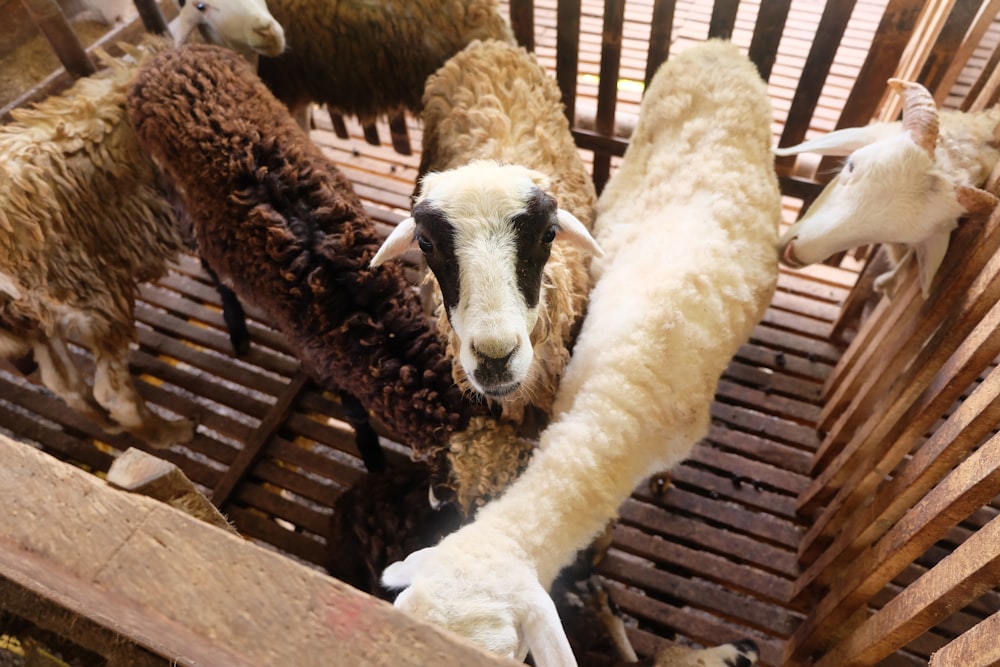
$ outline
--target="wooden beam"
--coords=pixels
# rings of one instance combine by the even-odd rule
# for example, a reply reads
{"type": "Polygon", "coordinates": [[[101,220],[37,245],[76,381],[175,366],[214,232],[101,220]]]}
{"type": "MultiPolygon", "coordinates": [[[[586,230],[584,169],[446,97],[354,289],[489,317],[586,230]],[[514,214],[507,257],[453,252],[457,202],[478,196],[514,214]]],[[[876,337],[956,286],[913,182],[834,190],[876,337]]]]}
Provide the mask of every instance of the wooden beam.
{"type": "Polygon", "coordinates": [[[1000,667],[1000,612],[998,612],[983,621],[967,632],[951,641],[948,645],[931,655],[929,667],[951,667],[957,665],[964,667],[1000,667]]]}
{"type": "Polygon", "coordinates": [[[221,508],[231,496],[238,483],[242,480],[259,456],[268,441],[285,422],[297,399],[309,381],[308,377],[301,369],[291,380],[276,402],[269,410],[251,437],[246,440],[240,453],[213,491],[212,500],[215,505],[221,508]]]}
{"type": "Polygon", "coordinates": [[[328,665],[333,657],[341,664],[386,666],[442,664],[513,665],[437,627],[416,620],[320,572],[191,517],[152,499],[116,490],[94,476],[30,447],[0,435],[0,505],[5,511],[0,527],[0,578],[118,633],[154,653],[183,663],[240,667],[286,666],[307,667],[328,665]]]}
{"type": "Polygon", "coordinates": [[[135,448],[130,448],[114,461],[107,474],[107,482],[122,490],[143,495],[165,503],[193,517],[229,531],[236,532],[222,514],[195,486],[177,465],[135,448]]]}

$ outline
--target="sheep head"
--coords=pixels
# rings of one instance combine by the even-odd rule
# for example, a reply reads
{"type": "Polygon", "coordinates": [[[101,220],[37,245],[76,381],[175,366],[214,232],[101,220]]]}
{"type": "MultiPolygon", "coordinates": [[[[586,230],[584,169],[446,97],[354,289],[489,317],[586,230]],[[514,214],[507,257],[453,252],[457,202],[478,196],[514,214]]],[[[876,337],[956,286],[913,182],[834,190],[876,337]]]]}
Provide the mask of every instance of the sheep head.
{"type": "Polygon", "coordinates": [[[285,39],[283,27],[270,13],[264,0],[178,0],[180,10],[177,20],[175,43],[179,45],[188,41],[195,30],[200,31],[208,42],[233,49],[255,64],[257,55],[278,56],[285,50],[285,39]]]}
{"type": "Polygon", "coordinates": [[[996,198],[978,188],[954,183],[936,166],[935,155],[938,132],[938,115],[931,94],[919,84],[890,79],[889,84],[905,98],[902,121],[898,123],[874,123],[866,127],[837,130],[823,137],[790,147],[775,149],[776,155],[790,155],[805,152],[848,156],[839,174],[829,183],[804,216],[783,235],[779,242],[779,252],[784,264],[796,268],[822,261],[838,252],[873,243],[901,243],[915,250],[919,265],[921,287],[926,298],[932,280],[947,250],[950,234],[962,215],[981,212],[996,204],[996,198]]]}
{"type": "Polygon", "coordinates": [[[448,319],[460,343],[459,362],[474,389],[489,398],[501,398],[513,394],[529,376],[534,355],[531,334],[537,322],[540,304],[544,302],[543,270],[553,243],[571,243],[589,252],[600,252],[596,242],[578,218],[558,208],[556,200],[546,191],[550,184],[543,174],[517,165],[503,165],[490,161],[478,161],[452,170],[425,175],[413,214],[398,225],[371,261],[374,267],[415,247],[419,248],[438,283],[448,319]]]}

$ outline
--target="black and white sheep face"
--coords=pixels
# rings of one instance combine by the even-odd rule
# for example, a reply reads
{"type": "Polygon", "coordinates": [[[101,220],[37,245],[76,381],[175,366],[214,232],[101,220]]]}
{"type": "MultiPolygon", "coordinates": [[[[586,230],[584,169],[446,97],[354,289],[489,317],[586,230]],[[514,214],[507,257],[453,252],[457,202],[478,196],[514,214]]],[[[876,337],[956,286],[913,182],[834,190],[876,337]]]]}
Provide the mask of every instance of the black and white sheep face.
{"type": "Polygon", "coordinates": [[[428,175],[412,217],[400,223],[372,261],[375,266],[415,245],[423,254],[440,287],[448,319],[460,343],[459,361],[473,388],[487,397],[500,398],[514,393],[530,375],[534,356],[531,334],[537,322],[539,309],[544,299],[543,271],[554,241],[571,240],[594,252],[597,246],[583,225],[572,215],[559,209],[554,198],[546,191],[548,183],[543,175],[519,166],[477,162],[451,171],[428,175]]]}

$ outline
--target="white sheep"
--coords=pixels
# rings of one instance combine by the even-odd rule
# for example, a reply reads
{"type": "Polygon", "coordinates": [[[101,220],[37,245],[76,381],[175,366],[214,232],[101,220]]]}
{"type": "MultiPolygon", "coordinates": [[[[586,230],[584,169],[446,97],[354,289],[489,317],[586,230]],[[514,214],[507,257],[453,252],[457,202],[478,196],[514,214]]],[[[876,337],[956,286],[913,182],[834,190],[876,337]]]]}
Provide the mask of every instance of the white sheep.
{"type": "Polygon", "coordinates": [[[181,10],[170,26],[175,38],[175,46],[194,41],[196,29],[205,41],[232,49],[249,62],[256,64],[260,55],[276,57],[285,51],[286,41],[283,25],[269,11],[265,0],[177,0],[181,10]]]}
{"type": "Polygon", "coordinates": [[[433,299],[442,335],[447,336],[458,383],[499,405],[505,417],[521,424],[529,407],[543,424],[549,413],[589,294],[589,255],[600,251],[589,232],[597,196],[569,129],[557,84],[528,51],[507,43],[493,40],[472,43],[427,80],[422,117],[424,126],[421,189],[412,215],[396,227],[372,262],[375,266],[418,246],[436,279],[433,299]]]}
{"type": "Polygon", "coordinates": [[[595,281],[586,318],[557,397],[555,415],[526,471],[499,499],[483,507],[473,523],[384,570],[383,583],[403,590],[395,604],[406,612],[448,627],[499,654],[522,658],[530,650],[539,667],[576,664],[547,590],[558,573],[602,528],[644,476],[685,459],[694,444],[707,433],[711,406],[719,377],[766,310],[777,281],[776,243],[781,201],[771,155],[771,109],[765,85],[751,62],[729,43],[712,40],[674,55],[656,74],[642,102],[639,122],[623,161],[599,200],[595,233],[605,253],[591,267],[595,281]]]}
{"type": "Polygon", "coordinates": [[[498,9],[498,0],[379,0],[339,0],[332,4],[323,0],[269,0],[268,8],[285,29],[288,48],[280,57],[261,57],[258,71],[275,95],[286,104],[303,127],[308,103],[317,102],[367,122],[403,110],[420,111],[425,80],[451,56],[475,39],[500,39],[514,43],[513,33],[498,9]]]}
{"type": "MultiPolygon", "coordinates": [[[[190,440],[194,424],[188,419],[166,420],[150,410],[136,389],[128,370],[130,343],[136,338],[133,311],[139,283],[162,276],[181,247],[173,209],[161,187],[159,177],[125,119],[125,89],[140,64],[150,53],[167,47],[167,41],[150,37],[141,49],[129,48],[126,56],[113,60],[102,54],[109,68],[76,82],[72,87],[29,108],[12,111],[14,121],[0,128],[0,356],[11,359],[33,353],[44,384],[70,406],[111,432],[125,429],[159,447],[190,440]],[[90,389],[70,354],[66,341],[76,332],[95,356],[94,388],[90,389]]],[[[281,38],[272,19],[262,28],[257,0],[216,0],[210,11],[191,10],[214,26],[214,32],[233,44],[248,39],[246,46],[273,51],[281,38]],[[240,7],[248,7],[242,22],[240,7]]]]}
{"type": "Polygon", "coordinates": [[[918,259],[920,287],[925,298],[929,295],[931,283],[947,251],[950,236],[960,217],[990,211],[998,199],[981,188],[1000,157],[995,130],[1000,119],[1000,106],[980,113],[938,112],[930,93],[920,84],[890,78],[889,85],[904,96],[903,120],[895,122],[875,122],[863,127],[841,129],[794,146],[774,149],[775,154],[783,156],[807,152],[829,155],[848,156],[839,174],[830,182],[801,219],[781,236],[779,247],[783,263],[795,269],[821,261],[841,251],[874,243],[903,244],[907,252],[897,259],[896,268],[877,277],[875,288],[891,295],[897,272],[913,254],[918,259]]]}

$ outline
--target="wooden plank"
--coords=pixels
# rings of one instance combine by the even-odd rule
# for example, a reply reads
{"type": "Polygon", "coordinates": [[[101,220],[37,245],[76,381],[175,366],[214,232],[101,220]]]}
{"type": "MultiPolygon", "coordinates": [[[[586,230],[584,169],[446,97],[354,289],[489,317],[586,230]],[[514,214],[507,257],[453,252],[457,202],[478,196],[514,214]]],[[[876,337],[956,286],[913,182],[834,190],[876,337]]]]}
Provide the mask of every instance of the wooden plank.
{"type": "MultiPolygon", "coordinates": [[[[144,648],[126,640],[118,633],[70,610],[64,608],[42,595],[23,587],[0,575],[0,623],[9,619],[8,614],[12,614],[28,622],[48,635],[39,639],[50,640],[51,636],[59,637],[93,654],[85,657],[77,655],[67,655],[62,644],[57,649],[46,642],[39,642],[48,649],[57,651],[62,660],[56,662],[50,651],[39,652],[22,662],[4,662],[3,664],[61,667],[67,664],[94,664],[95,659],[102,658],[107,661],[100,664],[134,667],[176,667],[177,663],[152,653],[144,648]]],[[[36,632],[16,632],[23,646],[26,633],[31,639],[36,632]]],[[[4,651],[0,640],[0,659],[11,659],[10,653],[4,651]]],[[[4,623],[0,628],[0,633],[16,634],[4,623]]]]}
{"type": "Polygon", "coordinates": [[[557,9],[557,23],[559,27],[556,39],[556,79],[561,91],[566,114],[571,128],[575,123],[575,113],[577,97],[577,81],[578,71],[582,0],[558,0],[557,9]]]}
{"type": "Polygon", "coordinates": [[[973,45],[979,42],[973,34],[966,40],[974,21],[981,10],[984,0],[957,0],[939,34],[916,79],[924,85],[934,96],[940,106],[948,92],[939,89],[950,68],[960,63],[963,65],[967,63],[972,50],[965,51],[965,44],[973,45]]]}
{"type": "MultiPolygon", "coordinates": [[[[790,655],[797,659],[804,657],[820,646],[861,605],[938,540],[950,528],[975,509],[992,500],[1000,491],[1000,466],[995,465],[1000,458],[1000,435],[996,435],[972,454],[928,494],[873,546],[851,561],[831,589],[816,606],[796,632],[790,644],[790,655]]],[[[996,560],[994,585],[1000,578],[1000,551],[995,546],[1000,543],[1000,520],[996,520],[974,534],[953,553],[957,554],[970,544],[983,544],[981,533],[994,535],[994,542],[985,542],[992,558],[996,560]]],[[[897,644],[887,651],[887,655],[904,644],[897,644]]],[[[844,653],[839,647],[829,655],[844,653]]]]}
{"type": "MultiPolygon", "coordinates": [[[[863,389],[852,396],[849,408],[829,431],[823,447],[849,435],[850,439],[831,464],[820,471],[812,487],[800,500],[801,511],[808,514],[831,497],[864,457],[862,443],[867,442],[882,442],[887,438],[894,439],[902,427],[896,420],[929,383],[934,373],[976,327],[1000,292],[992,285],[991,278],[1000,274],[1000,259],[993,257],[1000,238],[1000,216],[992,216],[984,229],[966,225],[959,228],[953,238],[952,249],[971,248],[966,252],[950,252],[945,258],[940,275],[949,276],[949,280],[938,282],[934,297],[924,304],[908,328],[915,331],[897,351],[901,358],[887,367],[894,370],[888,378],[873,378],[863,384],[863,389]],[[863,408],[859,414],[879,414],[877,422],[853,417],[857,408],[863,408]],[[939,328],[939,322],[948,322],[948,326],[939,328]],[[872,394],[876,387],[884,389],[872,394]]],[[[825,455],[822,449],[817,456],[821,462],[825,455]]],[[[881,374],[890,372],[883,368],[881,374]]]]}
{"type": "Polygon", "coordinates": [[[870,422],[857,433],[835,462],[799,498],[800,509],[818,496],[820,488],[828,494],[831,488],[839,489],[803,540],[799,555],[812,553],[818,535],[831,535],[834,530],[831,518],[840,512],[851,513],[872,493],[884,475],[890,472],[926,431],[959,397],[1000,352],[1000,339],[992,334],[1000,322],[1000,307],[983,312],[1000,297],[1000,281],[989,280],[989,275],[1000,275],[1000,258],[990,263],[996,266],[970,289],[968,307],[961,309],[962,317],[956,317],[934,335],[913,362],[916,373],[900,379],[907,384],[877,422],[870,422]],[[876,443],[865,450],[864,443],[876,443]],[[974,329],[966,335],[966,331],[973,325],[974,329]]]}
{"type": "Polygon", "coordinates": [[[938,428],[920,448],[903,470],[880,488],[872,501],[861,509],[838,521],[838,532],[834,542],[796,581],[795,596],[800,594],[815,581],[821,585],[828,585],[837,574],[836,563],[851,563],[860,550],[876,541],[928,492],[949,471],[989,434],[1000,420],[1000,371],[995,370],[949,417],[945,424],[938,428]]]}
{"type": "MultiPolygon", "coordinates": [[[[849,97],[846,101],[836,125],[837,129],[866,125],[872,120],[879,103],[886,91],[888,79],[892,76],[907,46],[925,4],[924,0],[889,0],[872,42],[878,46],[869,50],[865,61],[857,75],[849,97]]],[[[824,157],[817,168],[820,173],[826,173],[833,169],[838,158],[824,157]]]]}
{"type": "Polygon", "coordinates": [[[76,34],[64,15],[60,6],[55,0],[22,0],[23,5],[56,54],[66,70],[76,77],[88,76],[96,72],[97,68],[81,44],[76,34]]]}
{"type": "MultiPolygon", "coordinates": [[[[783,146],[798,144],[804,139],[821,94],[849,20],[856,4],[855,0],[825,2],[824,10],[807,58],[802,67],[800,79],[787,115],[787,120],[778,145],[783,146]]],[[[793,156],[776,158],[776,165],[787,169],[796,161],[793,156]]]]}
{"type": "Polygon", "coordinates": [[[0,571],[7,580],[116,631],[156,653],[183,663],[242,666],[287,665],[327,665],[332,654],[345,664],[386,665],[436,665],[444,655],[454,664],[513,665],[431,625],[414,620],[389,606],[321,573],[152,500],[112,489],[100,480],[32,448],[0,437],[3,465],[0,469],[0,504],[7,510],[0,526],[0,571]],[[275,637],[281,637],[280,650],[276,650],[275,637]]]}
{"type": "MultiPolygon", "coordinates": [[[[599,81],[595,128],[598,136],[613,137],[615,128],[615,110],[617,105],[625,6],[625,0],[605,0],[599,81]]],[[[593,159],[592,175],[597,192],[601,192],[610,175],[611,155],[596,153],[593,159]]]]}
{"type": "MultiPolygon", "coordinates": [[[[640,528],[617,522],[613,530],[613,548],[663,565],[683,564],[684,569],[696,575],[730,588],[778,604],[786,604],[791,582],[785,577],[748,566],[744,563],[737,563],[724,556],[689,547],[672,540],[653,535],[640,528]]],[[[599,565],[598,570],[605,576],[609,576],[599,565]]]]}
{"type": "Polygon", "coordinates": [[[933,90],[936,104],[942,106],[970,58],[991,26],[997,14],[1000,10],[1000,0],[990,0],[981,4],[974,22],[958,49],[953,52],[947,64],[947,69],[935,85],[933,90]]]}
{"type": "Polygon", "coordinates": [[[651,533],[664,535],[688,544],[697,544],[708,551],[725,555],[739,562],[743,562],[773,573],[779,574],[791,571],[795,566],[794,554],[787,550],[758,542],[751,538],[717,530],[706,524],[689,518],[668,513],[659,508],[629,500],[620,509],[620,519],[629,524],[640,524],[651,533]]]}
{"type": "Polygon", "coordinates": [[[672,39],[672,31],[676,6],[675,0],[654,0],[650,23],[650,33],[648,43],[646,71],[643,78],[644,84],[648,86],[659,67],[667,60],[672,39]]]}
{"type": "Polygon", "coordinates": [[[779,606],[757,600],[751,597],[735,593],[722,586],[690,577],[685,577],[660,569],[648,567],[635,567],[633,562],[610,552],[601,563],[601,572],[620,582],[649,592],[655,595],[668,595],[707,613],[722,614],[746,626],[774,636],[786,636],[792,632],[798,620],[793,614],[779,606]]]}
{"type": "Polygon", "coordinates": [[[175,464],[135,448],[130,448],[117,457],[109,469],[106,478],[108,483],[122,490],[143,495],[165,503],[197,519],[218,527],[235,532],[229,523],[218,510],[197,488],[175,464]]]}
{"type": "Polygon", "coordinates": [[[709,38],[731,39],[735,27],[737,10],[740,4],[738,0],[714,0],[708,33],[709,38]]]}
{"type": "Polygon", "coordinates": [[[220,508],[225,506],[234,490],[243,479],[269,440],[285,421],[300,393],[310,380],[304,372],[299,372],[290,382],[274,404],[267,411],[258,427],[244,443],[243,448],[213,490],[212,501],[220,508]]]}
{"type": "Polygon", "coordinates": [[[928,629],[938,621],[977,597],[983,589],[994,586],[1000,578],[1000,550],[995,549],[1000,540],[1000,516],[958,548],[921,579],[903,591],[820,660],[815,663],[816,667],[857,667],[874,664],[928,629]]]}
{"type": "Polygon", "coordinates": [[[777,49],[786,25],[791,4],[791,0],[761,1],[748,54],[750,58],[755,64],[761,76],[765,81],[769,81],[777,56],[777,49]]]}
{"type": "Polygon", "coordinates": [[[529,51],[535,51],[534,26],[534,20],[535,12],[533,0],[509,0],[509,11],[510,25],[519,44],[529,51]]]}
{"type": "Polygon", "coordinates": [[[1000,612],[997,612],[969,631],[951,641],[948,645],[931,655],[929,667],[950,667],[958,664],[964,667],[1000,667],[1000,644],[997,640],[1000,635],[1000,612]]]}
{"type": "MultiPolygon", "coordinates": [[[[877,442],[879,459],[870,465],[861,464],[852,470],[846,482],[803,538],[799,553],[803,560],[811,561],[819,545],[820,536],[829,536],[838,522],[836,517],[844,518],[868,500],[886,474],[893,470],[943,412],[959,398],[963,388],[968,387],[983,366],[1000,353],[1000,343],[992,333],[995,327],[1000,325],[1000,308],[993,308],[963,343],[929,386],[921,381],[911,396],[905,396],[884,415],[886,426],[879,422],[871,433],[866,430],[858,435],[859,441],[877,442]],[[925,385],[928,389],[918,396],[919,392],[925,385]]],[[[927,364],[931,369],[941,367],[945,359],[918,360],[917,364],[927,364]]],[[[943,330],[941,335],[930,341],[928,349],[936,350],[935,344],[948,333],[943,330]]],[[[869,454],[864,459],[875,459],[869,454]]]]}

